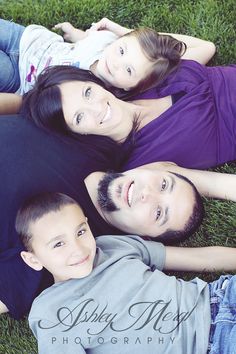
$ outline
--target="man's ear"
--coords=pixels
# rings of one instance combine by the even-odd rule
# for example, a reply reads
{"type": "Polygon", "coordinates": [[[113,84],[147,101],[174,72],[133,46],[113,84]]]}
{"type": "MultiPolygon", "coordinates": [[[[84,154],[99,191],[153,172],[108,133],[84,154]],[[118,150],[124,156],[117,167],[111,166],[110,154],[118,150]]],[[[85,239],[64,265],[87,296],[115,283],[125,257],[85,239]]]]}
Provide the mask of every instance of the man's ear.
{"type": "Polygon", "coordinates": [[[39,271],[43,269],[43,267],[41,263],[38,259],[34,254],[34,253],[27,251],[21,251],[21,253],[20,254],[24,262],[30,267],[37,271],[39,271]]]}

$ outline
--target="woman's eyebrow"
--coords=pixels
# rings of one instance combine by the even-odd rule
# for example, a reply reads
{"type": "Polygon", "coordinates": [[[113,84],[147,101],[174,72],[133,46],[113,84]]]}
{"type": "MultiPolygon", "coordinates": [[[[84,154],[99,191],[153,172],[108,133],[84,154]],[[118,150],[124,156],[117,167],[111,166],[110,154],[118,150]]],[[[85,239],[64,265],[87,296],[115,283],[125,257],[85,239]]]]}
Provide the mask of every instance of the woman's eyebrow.
{"type": "Polygon", "coordinates": [[[171,193],[172,193],[176,184],[176,182],[174,178],[172,177],[174,176],[170,176],[171,181],[171,185],[169,191],[171,193]]]}

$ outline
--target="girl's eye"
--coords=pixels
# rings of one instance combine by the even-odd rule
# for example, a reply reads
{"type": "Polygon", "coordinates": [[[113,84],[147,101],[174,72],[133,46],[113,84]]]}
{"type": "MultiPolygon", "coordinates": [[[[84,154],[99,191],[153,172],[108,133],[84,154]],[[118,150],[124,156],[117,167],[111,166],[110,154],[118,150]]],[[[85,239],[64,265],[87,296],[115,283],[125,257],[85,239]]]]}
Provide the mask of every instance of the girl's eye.
{"type": "Polygon", "coordinates": [[[90,97],[91,93],[91,87],[88,87],[85,91],[85,97],[88,98],[90,97]]]}
{"type": "Polygon", "coordinates": [[[82,236],[86,231],[86,229],[82,229],[78,231],[77,234],[78,237],[82,236]]]}
{"type": "Polygon", "coordinates": [[[60,247],[64,245],[64,242],[60,241],[56,243],[53,247],[53,248],[57,248],[60,247]]]}
{"type": "Polygon", "coordinates": [[[120,54],[123,55],[124,53],[124,51],[122,47],[120,47],[119,50],[120,50],[120,54]]]}
{"type": "Polygon", "coordinates": [[[76,125],[79,125],[84,116],[84,113],[79,113],[76,117],[76,125]]]}
{"type": "Polygon", "coordinates": [[[160,218],[161,214],[161,210],[158,206],[156,214],[156,221],[160,218]]]}
{"type": "Polygon", "coordinates": [[[127,71],[130,76],[131,76],[131,69],[129,68],[127,68],[127,71]]]}
{"type": "Polygon", "coordinates": [[[162,182],[161,189],[162,191],[166,189],[167,185],[167,183],[165,179],[164,178],[162,182]]]}

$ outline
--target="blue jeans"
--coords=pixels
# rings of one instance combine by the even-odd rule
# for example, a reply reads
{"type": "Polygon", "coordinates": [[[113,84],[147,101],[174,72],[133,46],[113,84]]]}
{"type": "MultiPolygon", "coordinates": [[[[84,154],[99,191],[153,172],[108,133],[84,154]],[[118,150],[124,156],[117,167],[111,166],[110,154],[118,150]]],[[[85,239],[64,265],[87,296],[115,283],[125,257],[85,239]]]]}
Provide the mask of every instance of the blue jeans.
{"type": "Polygon", "coordinates": [[[209,340],[209,354],[236,354],[236,276],[226,275],[227,276],[222,276],[217,280],[209,284],[210,295],[211,317],[211,326],[209,340]]]}
{"type": "Polygon", "coordinates": [[[0,92],[16,92],[20,85],[19,66],[18,68],[19,56],[19,50],[20,40],[23,32],[25,28],[24,27],[13,22],[7,21],[0,18],[0,92]]]}

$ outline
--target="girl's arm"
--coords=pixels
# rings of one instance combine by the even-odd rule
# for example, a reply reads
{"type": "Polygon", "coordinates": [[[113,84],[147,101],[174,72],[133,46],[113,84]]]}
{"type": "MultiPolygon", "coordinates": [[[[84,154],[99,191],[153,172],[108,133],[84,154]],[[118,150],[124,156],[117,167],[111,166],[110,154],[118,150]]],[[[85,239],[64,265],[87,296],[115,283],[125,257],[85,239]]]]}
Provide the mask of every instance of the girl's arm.
{"type": "Polygon", "coordinates": [[[74,43],[80,40],[85,38],[88,34],[82,30],[76,28],[71,24],[69,22],[65,22],[63,23],[59,23],[54,26],[53,29],[59,29],[64,32],[63,37],[65,40],[65,41],[74,43]]]}
{"type": "MultiPolygon", "coordinates": [[[[186,51],[182,57],[182,59],[191,59],[196,61],[201,64],[205,64],[212,58],[215,53],[216,49],[214,43],[207,41],[194,37],[186,35],[159,32],[160,34],[169,35],[175,38],[180,41],[184,42],[187,46],[186,51]]],[[[120,37],[133,30],[124,27],[106,18],[104,18],[97,22],[98,23],[93,23],[90,30],[108,30],[120,37]]]]}
{"type": "Polygon", "coordinates": [[[198,190],[201,195],[214,198],[230,200],[236,202],[236,174],[230,174],[199,170],[189,169],[177,166],[176,164],[169,162],[157,162],[140,167],[140,168],[144,167],[154,169],[164,170],[178,173],[186,177],[191,180],[198,190]]]}
{"type": "Polygon", "coordinates": [[[204,272],[221,271],[231,271],[236,269],[236,248],[222,247],[218,246],[212,247],[186,248],[188,247],[174,247],[166,246],[166,259],[164,268],[165,270],[188,271],[204,272]]]}
{"type": "Polygon", "coordinates": [[[86,31],[92,31],[107,30],[112,32],[119,37],[120,37],[132,31],[132,30],[122,26],[112,21],[107,18],[102,18],[101,20],[95,23],[92,23],[91,27],[86,31]]]}
{"type": "Polygon", "coordinates": [[[16,94],[12,93],[0,93],[0,113],[1,115],[8,114],[14,114],[19,113],[20,108],[22,103],[22,97],[16,94]]]}
{"type": "Polygon", "coordinates": [[[163,33],[159,32],[160,34],[169,35],[180,41],[184,42],[187,46],[186,51],[181,58],[184,59],[189,59],[194,60],[200,63],[201,64],[207,64],[208,61],[214,56],[216,49],[214,43],[209,41],[203,40],[199,38],[186,35],[167,33],[163,33]]]}

